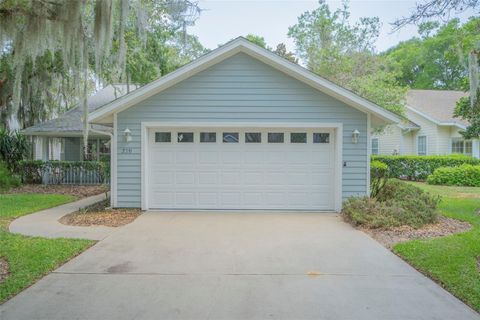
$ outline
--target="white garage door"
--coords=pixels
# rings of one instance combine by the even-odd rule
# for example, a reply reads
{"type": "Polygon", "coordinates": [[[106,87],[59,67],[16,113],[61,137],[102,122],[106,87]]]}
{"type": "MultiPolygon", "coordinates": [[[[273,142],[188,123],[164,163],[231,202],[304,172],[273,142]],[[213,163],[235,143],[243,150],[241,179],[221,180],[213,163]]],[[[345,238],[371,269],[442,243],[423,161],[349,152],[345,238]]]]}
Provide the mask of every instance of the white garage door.
{"type": "Polygon", "coordinates": [[[334,185],[335,168],[334,135],[332,129],[270,129],[266,130],[233,128],[219,129],[196,128],[176,129],[159,128],[149,129],[147,170],[148,192],[148,208],[153,209],[262,209],[289,210],[293,209],[316,210],[333,210],[335,202],[334,185]]]}

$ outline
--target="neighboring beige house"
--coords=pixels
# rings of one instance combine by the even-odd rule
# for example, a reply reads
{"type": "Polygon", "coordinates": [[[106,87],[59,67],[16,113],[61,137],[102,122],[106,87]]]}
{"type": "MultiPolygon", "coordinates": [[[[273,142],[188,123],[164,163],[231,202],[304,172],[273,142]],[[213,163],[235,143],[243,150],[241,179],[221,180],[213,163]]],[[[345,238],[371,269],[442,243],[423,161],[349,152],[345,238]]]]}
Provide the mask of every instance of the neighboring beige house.
{"type": "Polygon", "coordinates": [[[454,118],[453,114],[456,103],[466,93],[459,91],[429,90],[410,90],[407,94],[405,111],[408,122],[386,127],[382,133],[373,133],[371,142],[372,154],[389,155],[395,154],[404,155],[430,155],[463,154],[480,158],[480,146],[479,139],[465,140],[458,132],[467,127],[469,123],[459,118],[454,118]]]}

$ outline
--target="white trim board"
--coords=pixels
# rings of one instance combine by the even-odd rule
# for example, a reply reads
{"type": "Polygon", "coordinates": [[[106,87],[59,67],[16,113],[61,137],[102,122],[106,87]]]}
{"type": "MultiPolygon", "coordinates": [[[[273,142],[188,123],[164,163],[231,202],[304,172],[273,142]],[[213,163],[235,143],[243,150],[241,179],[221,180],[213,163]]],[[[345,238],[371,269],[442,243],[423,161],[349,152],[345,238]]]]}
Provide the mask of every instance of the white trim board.
{"type": "Polygon", "coordinates": [[[89,122],[96,123],[104,123],[109,122],[108,118],[114,113],[120,112],[192,76],[197,73],[206,69],[238,53],[242,52],[251,56],[335,98],[363,112],[375,114],[379,118],[388,123],[396,123],[400,122],[400,118],[396,115],[361,97],[350,91],[314,74],[306,69],[252,43],[244,38],[239,37],[167,75],[140,88],[120,98],[109,103],[93,112],[89,116],[89,122]]]}
{"type": "Polygon", "coordinates": [[[118,115],[114,114],[113,131],[111,147],[111,187],[110,185],[111,193],[111,207],[117,207],[118,202],[117,195],[117,146],[118,134],[117,130],[118,130],[117,116],[118,115]]]}
{"type": "Polygon", "coordinates": [[[148,129],[153,128],[168,128],[179,127],[183,128],[190,127],[195,128],[210,127],[220,128],[227,127],[236,128],[240,127],[245,129],[252,128],[326,128],[330,128],[334,129],[335,139],[335,175],[334,182],[335,194],[334,209],[337,213],[341,210],[342,202],[342,189],[343,153],[343,123],[283,123],[265,122],[261,123],[257,122],[248,123],[232,122],[219,123],[201,122],[166,122],[141,122],[141,210],[149,210],[148,195],[148,129]]]}

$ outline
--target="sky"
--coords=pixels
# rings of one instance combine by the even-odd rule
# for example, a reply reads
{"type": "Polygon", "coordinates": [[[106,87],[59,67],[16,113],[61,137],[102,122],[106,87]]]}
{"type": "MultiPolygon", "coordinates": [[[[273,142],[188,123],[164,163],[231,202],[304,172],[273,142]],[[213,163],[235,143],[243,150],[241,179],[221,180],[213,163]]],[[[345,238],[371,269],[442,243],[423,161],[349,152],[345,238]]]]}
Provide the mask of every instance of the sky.
{"type": "MultiPolygon", "coordinates": [[[[275,47],[279,43],[284,42],[290,51],[294,51],[295,47],[293,41],[287,37],[288,27],[294,25],[301,14],[308,10],[312,10],[318,7],[318,1],[293,0],[199,0],[199,6],[204,10],[194,26],[189,28],[189,32],[198,36],[201,43],[209,49],[214,49],[219,45],[239,36],[244,36],[250,33],[263,36],[270,47],[275,47]]],[[[391,23],[396,19],[409,14],[415,6],[415,1],[407,0],[350,0],[351,22],[355,22],[361,17],[379,17],[382,24],[381,33],[376,45],[378,51],[383,51],[402,41],[418,35],[416,26],[407,26],[396,32],[392,32],[391,23]]],[[[341,1],[326,1],[333,9],[338,8],[341,1]]]]}

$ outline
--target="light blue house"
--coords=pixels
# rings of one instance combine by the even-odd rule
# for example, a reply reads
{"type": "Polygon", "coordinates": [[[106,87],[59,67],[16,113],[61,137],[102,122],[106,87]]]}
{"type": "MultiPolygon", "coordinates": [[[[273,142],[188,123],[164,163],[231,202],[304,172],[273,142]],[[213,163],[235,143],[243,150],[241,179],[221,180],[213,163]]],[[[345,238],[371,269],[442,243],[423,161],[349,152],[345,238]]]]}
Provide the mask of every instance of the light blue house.
{"type": "Polygon", "coordinates": [[[111,163],[112,181],[112,206],[117,207],[139,207],[143,209],[188,210],[216,209],[221,210],[291,210],[340,211],[343,198],[369,194],[370,131],[372,127],[400,122],[398,117],[374,104],[242,38],[237,38],[187,65],[92,112],[89,118],[90,124],[111,127],[113,131],[111,163]]]}

